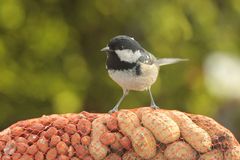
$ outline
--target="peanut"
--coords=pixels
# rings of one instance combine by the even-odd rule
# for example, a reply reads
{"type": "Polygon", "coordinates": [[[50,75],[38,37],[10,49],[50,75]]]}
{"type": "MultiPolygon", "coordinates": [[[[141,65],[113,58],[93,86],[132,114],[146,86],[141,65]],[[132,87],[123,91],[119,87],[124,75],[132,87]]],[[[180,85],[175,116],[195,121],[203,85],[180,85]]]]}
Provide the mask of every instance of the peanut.
{"type": "Polygon", "coordinates": [[[156,154],[156,142],[153,136],[149,130],[143,127],[139,127],[135,129],[132,135],[132,139],[131,137],[133,147],[136,153],[141,157],[145,159],[148,159],[154,157],[156,154]]]}
{"type": "Polygon", "coordinates": [[[105,158],[107,154],[108,148],[108,147],[100,142],[100,136],[104,133],[108,131],[106,126],[103,124],[105,124],[107,119],[110,116],[108,115],[104,115],[94,120],[92,123],[91,141],[89,147],[89,151],[91,155],[92,155],[95,160],[101,160],[105,158]]]}
{"type": "Polygon", "coordinates": [[[131,136],[133,131],[136,130],[134,129],[140,126],[140,122],[136,114],[133,112],[127,110],[123,110],[121,111],[120,111],[117,117],[119,126],[120,127],[120,131],[124,134],[128,136],[131,136]]]}
{"type": "Polygon", "coordinates": [[[195,149],[199,152],[202,153],[204,153],[210,150],[212,145],[211,138],[207,132],[195,124],[188,116],[181,112],[177,111],[171,111],[166,113],[178,124],[182,135],[185,140],[195,149]]]}
{"type": "Polygon", "coordinates": [[[179,139],[180,135],[180,130],[177,124],[170,118],[165,114],[159,111],[151,111],[153,112],[148,112],[142,115],[142,121],[143,125],[151,131],[157,140],[165,144],[173,142],[179,139]]]}
{"type": "Polygon", "coordinates": [[[240,146],[236,146],[234,147],[229,149],[225,152],[224,156],[226,160],[239,160],[240,158],[240,146]]]}
{"type": "Polygon", "coordinates": [[[167,160],[163,153],[161,151],[157,151],[159,152],[150,160],[167,160]]]}
{"type": "Polygon", "coordinates": [[[135,152],[142,158],[147,159],[152,158],[156,153],[156,142],[153,136],[149,130],[145,128],[140,126],[140,124],[139,120],[137,116],[134,112],[123,110],[124,111],[120,111],[117,117],[119,126],[121,131],[126,135],[129,137],[132,142],[133,147],[135,152]]]}
{"type": "Polygon", "coordinates": [[[223,153],[219,150],[214,149],[214,150],[208,152],[201,155],[198,160],[224,160],[223,155],[223,153]]]}
{"type": "Polygon", "coordinates": [[[195,150],[188,144],[184,142],[180,141],[178,141],[173,143],[169,145],[168,145],[164,153],[164,155],[167,159],[172,160],[196,160],[196,156],[197,154],[195,150]]]}

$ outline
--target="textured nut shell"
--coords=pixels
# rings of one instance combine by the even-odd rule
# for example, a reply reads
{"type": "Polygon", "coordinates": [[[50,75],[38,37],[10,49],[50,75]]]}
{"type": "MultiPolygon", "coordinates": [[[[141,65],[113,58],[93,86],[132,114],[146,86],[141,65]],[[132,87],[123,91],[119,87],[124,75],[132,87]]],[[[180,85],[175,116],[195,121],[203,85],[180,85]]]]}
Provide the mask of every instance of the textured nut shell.
{"type": "Polygon", "coordinates": [[[100,141],[100,136],[104,133],[108,131],[106,126],[103,124],[106,123],[106,119],[110,116],[109,115],[105,115],[103,116],[96,119],[92,122],[91,142],[89,146],[89,151],[91,155],[92,155],[95,160],[101,160],[105,158],[107,154],[108,148],[105,144],[104,146],[100,141]]]}
{"type": "Polygon", "coordinates": [[[196,160],[196,158],[197,152],[188,144],[184,142],[180,141],[176,142],[175,142],[167,146],[166,151],[165,149],[164,155],[167,159],[172,160],[196,160]]]}
{"type": "MultiPolygon", "coordinates": [[[[233,134],[228,130],[209,117],[185,113],[174,115],[175,111],[159,109],[154,110],[148,106],[143,108],[131,109],[118,112],[112,114],[90,113],[84,111],[80,114],[75,114],[53,115],[17,122],[0,133],[0,159],[5,160],[29,160],[33,159],[40,160],[48,159],[65,160],[92,160],[103,159],[107,160],[115,159],[144,160],[167,160],[166,154],[173,156],[170,160],[186,160],[185,152],[195,155],[194,159],[202,160],[206,159],[219,160],[224,156],[223,160],[240,160],[240,153],[239,144],[233,134]],[[175,119],[171,118],[170,114],[173,113],[173,115],[181,125],[188,125],[194,128],[183,127],[179,130],[183,129],[190,130],[189,136],[195,136],[191,130],[196,130],[195,126],[198,126],[207,132],[211,138],[212,142],[211,151],[201,153],[194,149],[186,140],[186,135],[171,143],[164,144],[159,142],[153,145],[156,148],[157,154],[150,158],[146,159],[138,155],[137,151],[144,147],[141,152],[145,154],[152,154],[148,147],[150,138],[146,138],[147,133],[157,140],[148,126],[154,125],[157,118],[142,120],[142,117],[147,114],[156,116],[155,112],[164,113],[175,122],[175,119]],[[127,113],[119,116],[124,127],[120,129],[118,119],[119,112],[127,113]],[[137,143],[139,148],[133,148],[132,142],[137,143]],[[140,128],[147,131],[138,131],[137,137],[135,131],[140,128]],[[100,143],[101,134],[106,143],[100,143]],[[94,147],[90,149],[91,154],[89,150],[90,143],[94,147]],[[184,154],[181,157],[175,156],[179,154],[184,154]],[[147,121],[148,125],[141,123],[147,121]],[[135,142],[133,141],[144,141],[142,142],[135,142]],[[129,117],[125,118],[127,114],[129,117]],[[98,158],[94,158],[93,155],[98,158]]],[[[193,139],[197,141],[200,139],[193,139]]],[[[156,128],[160,127],[156,125],[156,128]]]]}
{"type": "Polygon", "coordinates": [[[130,137],[135,129],[136,128],[140,126],[140,122],[137,116],[134,112],[126,110],[122,110],[118,113],[117,118],[118,122],[120,130],[121,130],[121,132],[130,137]]]}
{"type": "Polygon", "coordinates": [[[224,155],[225,159],[228,160],[240,160],[240,146],[236,146],[232,148],[227,150],[224,155]]]}
{"type": "Polygon", "coordinates": [[[193,121],[195,123],[206,131],[207,131],[211,138],[212,139],[213,145],[214,148],[223,149],[225,150],[229,148],[233,148],[234,146],[238,146],[239,144],[238,142],[232,133],[227,129],[222,126],[214,120],[212,118],[201,115],[198,115],[188,114],[193,121]],[[216,143],[213,142],[218,142],[216,143]]]}
{"type": "Polygon", "coordinates": [[[122,160],[144,160],[138,156],[137,153],[136,153],[132,151],[130,151],[126,152],[122,157],[122,160]]]}
{"type": "Polygon", "coordinates": [[[200,156],[198,160],[224,160],[223,155],[223,153],[219,150],[215,150],[217,149],[213,150],[203,154],[203,155],[200,156]]]}
{"type": "Polygon", "coordinates": [[[172,112],[168,112],[168,114],[178,125],[180,129],[182,135],[185,140],[194,148],[199,152],[204,153],[210,150],[212,145],[211,138],[207,132],[195,124],[188,116],[181,112],[177,111],[170,111],[172,112]]]}
{"type": "Polygon", "coordinates": [[[112,143],[110,147],[114,150],[117,151],[119,151],[123,148],[120,142],[120,140],[123,136],[118,132],[116,133],[114,133],[116,138],[115,142],[113,144],[112,143]]]}
{"type": "Polygon", "coordinates": [[[132,144],[135,151],[141,158],[148,159],[154,157],[156,154],[156,142],[151,132],[147,129],[143,127],[139,127],[135,129],[132,135],[134,138],[130,139],[132,140],[132,144]]]}
{"type": "Polygon", "coordinates": [[[152,111],[154,112],[149,112],[145,114],[142,115],[142,121],[143,125],[151,131],[157,140],[161,142],[166,144],[169,143],[176,141],[180,136],[180,130],[177,124],[169,117],[165,114],[161,112],[157,111],[152,111]]]}
{"type": "Polygon", "coordinates": [[[161,151],[160,151],[151,159],[149,160],[167,160],[167,159],[161,151]]]}
{"type": "Polygon", "coordinates": [[[112,153],[108,155],[104,160],[121,160],[121,158],[118,154],[114,153],[112,153]]]}

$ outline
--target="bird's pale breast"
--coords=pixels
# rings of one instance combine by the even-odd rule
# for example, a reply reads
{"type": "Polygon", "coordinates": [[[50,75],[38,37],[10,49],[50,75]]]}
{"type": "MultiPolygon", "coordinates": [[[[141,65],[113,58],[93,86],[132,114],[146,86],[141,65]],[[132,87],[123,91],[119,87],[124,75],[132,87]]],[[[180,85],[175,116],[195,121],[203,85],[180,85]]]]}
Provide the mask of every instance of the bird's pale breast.
{"type": "Polygon", "coordinates": [[[158,75],[159,69],[155,64],[150,65],[146,64],[141,64],[141,75],[136,75],[134,71],[131,69],[123,71],[119,70],[108,70],[108,72],[111,78],[117,83],[124,89],[139,91],[142,91],[148,89],[156,80],[158,75]]]}

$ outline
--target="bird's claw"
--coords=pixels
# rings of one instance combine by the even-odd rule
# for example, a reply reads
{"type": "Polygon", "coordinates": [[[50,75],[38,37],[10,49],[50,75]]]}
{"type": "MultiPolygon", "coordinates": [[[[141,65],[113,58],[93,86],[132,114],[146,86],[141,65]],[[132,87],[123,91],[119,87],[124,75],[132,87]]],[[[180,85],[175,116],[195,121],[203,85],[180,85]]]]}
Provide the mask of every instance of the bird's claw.
{"type": "Polygon", "coordinates": [[[113,109],[107,112],[110,114],[118,111],[118,109],[113,109]]]}
{"type": "Polygon", "coordinates": [[[151,105],[151,108],[155,109],[159,109],[160,108],[156,105],[151,105]]]}

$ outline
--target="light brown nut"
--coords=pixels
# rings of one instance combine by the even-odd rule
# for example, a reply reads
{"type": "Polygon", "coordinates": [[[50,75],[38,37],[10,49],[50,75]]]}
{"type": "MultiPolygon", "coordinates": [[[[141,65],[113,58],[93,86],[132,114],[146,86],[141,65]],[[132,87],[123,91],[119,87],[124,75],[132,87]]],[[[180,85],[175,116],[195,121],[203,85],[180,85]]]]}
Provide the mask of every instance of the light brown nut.
{"type": "Polygon", "coordinates": [[[100,142],[100,136],[106,132],[108,132],[108,130],[106,126],[105,125],[106,121],[109,117],[110,115],[105,114],[107,115],[102,115],[102,116],[94,120],[92,123],[91,141],[89,147],[89,151],[91,155],[92,155],[95,160],[101,160],[105,158],[107,154],[108,150],[108,147],[100,142]]]}
{"type": "Polygon", "coordinates": [[[34,145],[29,146],[27,150],[27,153],[30,155],[35,155],[37,153],[38,149],[36,145],[37,144],[32,144],[34,145]]]}
{"type": "Polygon", "coordinates": [[[11,157],[8,155],[3,155],[1,158],[1,160],[11,160],[11,157]]]}
{"type": "Polygon", "coordinates": [[[39,137],[37,136],[39,135],[30,134],[27,139],[30,144],[31,144],[37,141],[39,137]]]}
{"type": "Polygon", "coordinates": [[[92,139],[88,136],[83,136],[81,139],[82,146],[83,145],[88,146],[90,144],[91,140],[92,139]]]}
{"type": "Polygon", "coordinates": [[[108,155],[104,160],[121,160],[121,158],[118,154],[114,153],[112,153],[108,155]]]}
{"type": "Polygon", "coordinates": [[[84,157],[83,160],[95,160],[90,156],[88,155],[84,157]]]}
{"type": "Polygon", "coordinates": [[[139,127],[134,130],[132,135],[131,137],[132,145],[134,149],[134,150],[140,157],[144,159],[148,159],[154,157],[156,154],[156,142],[153,135],[152,134],[149,130],[143,127],[139,127]]]}
{"type": "Polygon", "coordinates": [[[5,146],[5,142],[1,141],[0,142],[0,153],[4,148],[5,146]]]}
{"type": "Polygon", "coordinates": [[[180,135],[180,130],[177,124],[169,117],[165,114],[159,111],[155,111],[149,112],[142,114],[142,122],[144,126],[150,130],[158,141],[165,144],[173,142],[179,139],[180,135]]]}
{"type": "Polygon", "coordinates": [[[78,144],[74,146],[74,147],[76,151],[76,155],[80,158],[82,159],[84,157],[89,153],[86,147],[82,145],[78,144]]]}
{"type": "Polygon", "coordinates": [[[131,137],[132,134],[135,129],[135,128],[140,127],[140,122],[137,116],[134,112],[126,110],[122,110],[120,111],[119,112],[117,116],[118,122],[118,123],[120,130],[122,133],[130,137],[131,137]]]}
{"type": "Polygon", "coordinates": [[[17,148],[17,152],[20,153],[25,153],[26,149],[27,151],[28,145],[26,143],[20,142],[18,143],[16,143],[17,148]]]}
{"type": "Polygon", "coordinates": [[[106,145],[110,145],[114,143],[116,141],[116,137],[114,133],[108,132],[106,132],[100,136],[100,140],[102,144],[106,145]]]}
{"type": "Polygon", "coordinates": [[[142,158],[149,159],[147,158],[152,158],[156,153],[156,142],[151,132],[147,129],[143,127],[141,127],[139,120],[137,116],[134,112],[125,110],[119,112],[117,117],[119,126],[121,130],[122,133],[126,135],[131,139],[133,147],[136,153],[142,158]]]}
{"type": "Polygon", "coordinates": [[[81,134],[82,135],[84,136],[89,134],[91,131],[91,122],[89,120],[85,119],[80,119],[77,125],[77,128],[78,130],[81,134]]]}
{"type": "Polygon", "coordinates": [[[201,155],[198,160],[224,160],[223,155],[223,153],[219,150],[214,149],[214,150],[208,152],[201,155]]]}
{"type": "Polygon", "coordinates": [[[41,152],[39,151],[35,154],[34,159],[37,160],[44,160],[44,154],[41,152]]]}
{"type": "Polygon", "coordinates": [[[121,138],[120,141],[120,142],[124,149],[129,150],[132,148],[131,142],[129,138],[126,136],[125,136],[121,138]]]}
{"type": "Polygon", "coordinates": [[[149,160],[167,160],[167,159],[161,151],[157,151],[159,152],[151,159],[149,160]]]}
{"type": "Polygon", "coordinates": [[[144,160],[142,158],[138,156],[136,152],[132,151],[130,151],[126,152],[122,157],[122,160],[144,160]]]}
{"type": "Polygon", "coordinates": [[[68,147],[65,142],[61,141],[56,145],[57,152],[60,154],[65,154],[66,155],[68,151],[68,147]]]}
{"type": "Polygon", "coordinates": [[[70,138],[69,134],[65,133],[61,136],[62,141],[69,145],[70,143],[70,138]]]}
{"type": "Polygon", "coordinates": [[[23,134],[24,133],[24,129],[21,127],[17,126],[11,129],[11,134],[14,136],[19,136],[23,134]]]}
{"type": "Polygon", "coordinates": [[[120,142],[120,140],[123,136],[118,132],[114,133],[113,134],[115,135],[116,139],[114,143],[109,146],[115,151],[119,151],[123,148],[120,142]]]}
{"type": "Polygon", "coordinates": [[[23,154],[21,158],[17,160],[34,160],[32,156],[27,154],[23,154]]]}
{"type": "Polygon", "coordinates": [[[111,116],[107,121],[106,126],[107,124],[107,128],[111,131],[117,131],[118,129],[118,122],[116,118],[117,117],[111,116]]]}
{"type": "MultiPolygon", "coordinates": [[[[19,153],[14,153],[12,156],[12,160],[19,160],[22,155],[19,153]]],[[[0,157],[1,159],[1,155],[0,157]]]]}
{"type": "Polygon", "coordinates": [[[185,114],[181,112],[177,111],[169,111],[171,112],[167,112],[167,115],[171,117],[178,125],[180,129],[182,135],[185,140],[195,149],[199,152],[202,153],[208,152],[211,148],[212,145],[211,138],[207,132],[198,126],[185,114]]]}
{"type": "Polygon", "coordinates": [[[15,141],[18,143],[22,143],[20,142],[24,143],[28,143],[27,139],[23,137],[15,137],[15,141]]]}
{"type": "Polygon", "coordinates": [[[53,126],[60,129],[64,128],[69,122],[69,120],[63,117],[60,117],[60,116],[53,122],[53,126]]]}
{"type": "Polygon", "coordinates": [[[38,133],[42,131],[43,131],[45,126],[43,124],[36,122],[32,123],[31,126],[27,129],[29,130],[33,133],[38,133]]]}
{"type": "Polygon", "coordinates": [[[64,155],[59,155],[61,156],[58,156],[57,160],[69,160],[70,158],[68,156],[64,155]]]}
{"type": "Polygon", "coordinates": [[[172,160],[196,160],[196,157],[197,153],[190,145],[186,143],[181,141],[176,141],[178,142],[174,142],[171,144],[169,144],[164,152],[164,155],[167,159],[172,160]]]}
{"type": "Polygon", "coordinates": [[[135,112],[139,119],[142,120],[142,115],[149,112],[152,112],[154,110],[150,107],[142,107],[138,108],[135,112]]]}
{"type": "Polygon", "coordinates": [[[42,152],[45,153],[47,152],[49,148],[48,144],[48,140],[44,137],[43,137],[39,138],[39,139],[36,144],[37,144],[38,149],[42,152]]]}
{"type": "Polygon", "coordinates": [[[78,133],[74,133],[76,134],[71,135],[71,143],[72,145],[79,144],[81,142],[81,138],[79,134],[78,133]]]}
{"type": "Polygon", "coordinates": [[[225,159],[228,160],[240,160],[240,146],[236,146],[232,148],[227,150],[224,154],[225,159]]]}
{"type": "Polygon", "coordinates": [[[204,129],[209,134],[211,138],[213,143],[213,147],[221,150],[224,149],[232,148],[239,145],[239,143],[230,130],[229,130],[218,123],[213,119],[209,117],[201,115],[188,114],[188,115],[192,120],[195,123],[200,127],[204,129]]]}
{"type": "Polygon", "coordinates": [[[51,148],[47,153],[46,156],[46,160],[55,160],[57,156],[57,150],[55,148],[51,148]]]}
{"type": "Polygon", "coordinates": [[[57,134],[58,132],[58,131],[55,127],[51,127],[46,131],[44,136],[47,138],[51,138],[52,136],[57,134]]]}
{"type": "Polygon", "coordinates": [[[50,140],[49,146],[50,145],[52,147],[57,145],[57,143],[61,141],[61,140],[60,136],[56,135],[53,135],[50,140]]]}
{"type": "Polygon", "coordinates": [[[64,129],[64,131],[68,133],[69,134],[73,134],[77,132],[77,130],[76,125],[72,124],[67,124],[64,129]]]}
{"type": "Polygon", "coordinates": [[[75,148],[74,150],[73,146],[69,146],[68,151],[68,157],[73,157],[73,156],[75,153],[75,148]]]}
{"type": "Polygon", "coordinates": [[[13,155],[11,154],[15,153],[16,149],[17,149],[16,142],[13,140],[11,140],[7,142],[5,148],[4,147],[3,152],[7,155],[13,155]]]}

